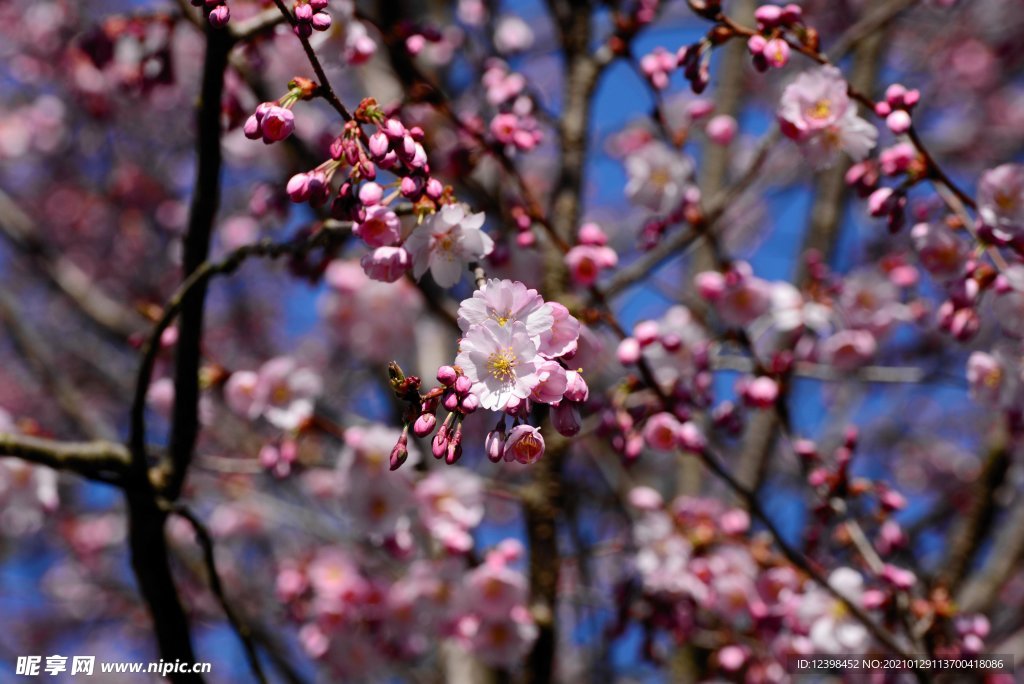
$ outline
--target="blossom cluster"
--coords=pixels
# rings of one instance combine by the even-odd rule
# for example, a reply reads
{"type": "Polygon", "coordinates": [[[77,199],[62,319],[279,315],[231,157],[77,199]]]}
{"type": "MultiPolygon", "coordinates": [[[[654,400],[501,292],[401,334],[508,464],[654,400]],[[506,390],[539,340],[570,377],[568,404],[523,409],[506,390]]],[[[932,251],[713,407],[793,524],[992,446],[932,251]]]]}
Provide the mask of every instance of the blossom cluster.
{"type": "MultiPolygon", "coordinates": [[[[453,640],[486,664],[509,667],[518,663],[537,636],[537,628],[527,606],[527,583],[519,565],[524,551],[520,543],[510,538],[499,543],[475,563],[469,556],[474,544],[472,534],[484,519],[484,484],[481,478],[466,468],[444,468],[422,475],[410,469],[388,474],[388,455],[398,432],[378,424],[349,427],[335,469],[316,468],[307,472],[301,483],[311,495],[344,516],[350,526],[368,542],[360,548],[326,544],[278,562],[275,593],[298,628],[299,642],[306,653],[344,680],[380,674],[383,669],[423,658],[439,639],[453,640]]],[[[420,456],[413,445],[408,459],[414,464],[420,456]]]]}
{"type": "MultiPolygon", "coordinates": [[[[640,548],[631,567],[635,577],[626,577],[620,586],[623,591],[638,580],[640,592],[631,599],[641,616],[648,649],[654,651],[657,632],[664,629],[679,643],[686,643],[699,633],[714,636],[712,662],[719,673],[727,677],[743,676],[743,681],[782,682],[788,677],[782,665],[789,657],[813,654],[846,655],[876,652],[879,646],[864,625],[847,609],[846,601],[871,614],[874,619],[890,617],[898,610],[898,595],[916,584],[913,574],[887,563],[877,574],[842,565],[828,574],[827,583],[842,600],[787,563],[770,554],[758,540],[746,540],[752,524],[745,510],[725,508],[718,500],[681,496],[668,502],[652,487],[638,486],[629,493],[630,506],[637,512],[632,533],[640,548]]],[[[950,602],[939,598],[914,610],[931,612],[931,638],[936,640],[936,651],[953,657],[978,653],[989,627],[983,616],[964,616],[954,620],[950,602]]],[[[897,548],[890,546],[885,555],[897,548]]]]}
{"type": "MultiPolygon", "coordinates": [[[[353,232],[371,249],[360,261],[370,279],[393,283],[410,271],[419,279],[429,271],[437,284],[445,288],[455,286],[468,266],[493,252],[495,242],[482,230],[485,216],[454,200],[449,189],[432,176],[423,142],[423,130],[417,126],[407,127],[395,117],[387,117],[375,101],[367,99],[360,106],[354,119],[346,123],[343,133],[330,144],[330,158],[312,170],[296,174],[288,181],[286,190],[293,203],[307,202],[318,209],[330,202],[329,213],[333,218],[354,222],[353,232]],[[410,203],[402,213],[415,216],[416,225],[404,227],[396,205],[400,199],[410,203]],[[347,166],[347,177],[336,190],[331,186],[334,175],[347,166]],[[396,180],[386,183],[377,174],[386,172],[396,180]],[[368,135],[361,125],[373,125],[376,129],[368,135]]],[[[311,96],[315,85],[297,78],[288,94],[277,103],[263,103],[246,123],[246,137],[272,142],[288,137],[295,126],[290,107],[299,99],[311,96]]]]}
{"type": "MultiPolygon", "coordinates": [[[[454,365],[440,367],[437,376],[441,386],[414,400],[416,410],[412,428],[417,437],[425,438],[438,429],[431,442],[432,455],[453,464],[462,456],[463,418],[481,408],[504,414],[487,437],[485,448],[491,461],[515,461],[526,464],[533,463],[544,454],[545,444],[539,428],[529,424],[533,404],[552,406],[555,429],[565,435],[575,435],[580,427],[579,404],[588,400],[589,389],[580,369],[567,367],[575,353],[581,328],[579,322],[562,304],[546,301],[534,290],[517,281],[490,279],[459,305],[458,323],[462,333],[454,365]],[[449,413],[439,427],[436,412],[441,405],[449,413]],[[512,417],[513,426],[508,432],[505,421],[512,417]]],[[[397,468],[404,460],[400,441],[392,465],[397,468]]]]}
{"type": "Polygon", "coordinates": [[[847,84],[838,68],[828,65],[802,73],[783,90],[778,113],[780,128],[784,134],[799,144],[805,155],[818,169],[834,165],[840,151],[845,152],[858,161],[862,160],[876,144],[878,133],[876,128],[857,114],[856,104],[849,97],[847,84]]]}

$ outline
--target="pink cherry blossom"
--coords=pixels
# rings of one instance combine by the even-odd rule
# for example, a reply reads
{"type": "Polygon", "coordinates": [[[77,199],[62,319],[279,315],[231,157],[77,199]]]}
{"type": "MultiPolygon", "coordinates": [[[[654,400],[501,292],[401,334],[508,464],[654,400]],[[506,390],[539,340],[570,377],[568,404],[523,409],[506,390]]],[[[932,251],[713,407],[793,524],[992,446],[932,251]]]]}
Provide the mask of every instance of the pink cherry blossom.
{"type": "Polygon", "coordinates": [[[416,278],[421,278],[429,269],[435,281],[442,287],[451,287],[459,281],[468,263],[476,261],[491,253],[494,247],[494,241],[482,231],[485,216],[481,213],[469,214],[462,205],[446,205],[423,224],[415,229],[404,245],[413,258],[413,272],[416,278]]]}

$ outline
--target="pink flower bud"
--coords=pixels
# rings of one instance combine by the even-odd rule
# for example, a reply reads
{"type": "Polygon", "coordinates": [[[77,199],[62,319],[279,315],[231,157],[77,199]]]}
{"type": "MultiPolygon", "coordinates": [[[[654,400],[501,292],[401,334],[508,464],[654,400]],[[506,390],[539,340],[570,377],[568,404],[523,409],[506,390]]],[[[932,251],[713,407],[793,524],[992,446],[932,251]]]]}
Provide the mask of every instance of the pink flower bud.
{"type": "Polygon", "coordinates": [[[211,26],[215,28],[222,28],[226,26],[230,18],[230,8],[226,5],[222,4],[214,8],[209,14],[207,18],[211,26]]]}
{"type": "Polygon", "coordinates": [[[697,425],[690,421],[686,421],[680,427],[678,433],[678,441],[681,448],[686,451],[694,453],[701,453],[705,450],[707,442],[704,436],[697,425]]]}
{"type": "Polygon", "coordinates": [[[726,115],[719,115],[710,119],[705,127],[705,131],[712,142],[723,146],[730,144],[734,138],[737,131],[737,125],[736,121],[732,116],[726,115]]]}
{"type": "Polygon", "coordinates": [[[868,210],[870,215],[874,217],[879,217],[888,214],[895,203],[893,196],[895,191],[890,188],[884,187],[877,190],[871,194],[868,200],[868,210]]]}
{"type": "Polygon", "coordinates": [[[452,441],[449,444],[448,449],[445,455],[445,460],[448,465],[453,465],[460,460],[463,452],[462,446],[460,442],[452,441]]]}
{"type": "Polygon", "coordinates": [[[454,367],[448,365],[440,366],[437,372],[437,380],[446,387],[450,387],[455,383],[457,378],[459,377],[454,367]]]}
{"type": "Polygon", "coordinates": [[[748,39],[747,46],[750,53],[754,55],[762,55],[767,44],[767,40],[762,34],[754,34],[748,39]]]}
{"type": "Polygon", "coordinates": [[[755,10],[755,18],[761,28],[771,28],[777,26],[781,19],[783,14],[782,8],[774,5],[762,5],[755,10]]]}
{"type": "Polygon", "coordinates": [[[376,161],[380,160],[388,153],[390,146],[389,140],[383,131],[377,131],[370,136],[367,145],[370,156],[376,161]]]}
{"type": "Polygon", "coordinates": [[[423,179],[419,177],[405,176],[400,183],[400,191],[403,197],[413,200],[417,199],[422,195],[425,184],[423,179]]]}
{"type": "Polygon", "coordinates": [[[651,487],[645,486],[636,486],[631,489],[628,494],[628,501],[630,505],[642,511],[655,511],[661,509],[664,504],[663,498],[659,492],[651,487]]]}
{"type": "Polygon", "coordinates": [[[672,415],[662,411],[650,417],[645,424],[643,432],[644,441],[652,448],[661,451],[671,451],[676,448],[678,441],[678,434],[680,427],[678,420],[672,415]]]}
{"type": "Polygon", "coordinates": [[[432,440],[431,445],[431,451],[435,458],[440,459],[446,455],[448,448],[447,430],[443,424],[442,426],[432,440]]]}
{"type": "Polygon", "coordinates": [[[718,662],[722,669],[727,672],[738,672],[746,662],[748,658],[747,651],[741,646],[732,644],[721,648],[717,654],[718,662]]]}
{"type": "Polygon", "coordinates": [[[454,392],[449,392],[444,397],[442,403],[445,409],[451,412],[455,411],[458,407],[460,402],[460,398],[458,394],[454,392]]]}
{"type": "Polygon", "coordinates": [[[638,323],[633,330],[633,335],[637,340],[641,347],[646,347],[654,343],[659,337],[659,326],[657,322],[648,320],[638,323]]]}
{"type": "Polygon", "coordinates": [[[917,579],[913,572],[890,564],[886,564],[881,573],[881,578],[887,581],[897,588],[906,590],[912,588],[917,579]]]}
{"type": "Polygon", "coordinates": [[[404,430],[401,436],[391,452],[389,462],[391,471],[397,470],[408,458],[407,438],[407,434],[404,430]]]}
{"type": "Polygon", "coordinates": [[[733,509],[724,513],[720,519],[720,527],[725,534],[734,535],[744,534],[750,528],[750,518],[746,511],[739,509],[733,509]]]}
{"type": "Polygon", "coordinates": [[[765,376],[759,376],[746,385],[743,394],[744,401],[750,406],[761,409],[766,409],[773,406],[779,394],[779,387],[777,382],[772,378],[765,376]]]}
{"type": "Polygon", "coordinates": [[[262,133],[259,118],[254,114],[248,117],[243,127],[244,134],[248,139],[253,140],[258,139],[262,137],[262,133]]]}
{"type": "Polygon", "coordinates": [[[641,348],[639,343],[635,338],[629,337],[621,341],[617,349],[617,357],[620,363],[626,366],[635,364],[641,358],[641,348]]]}
{"type": "Polygon", "coordinates": [[[329,29],[332,23],[332,18],[330,14],[326,12],[316,12],[312,17],[311,23],[314,30],[320,31],[324,31],[329,29]]]}
{"type": "Polygon", "coordinates": [[[572,437],[578,434],[581,427],[581,423],[578,405],[574,402],[564,400],[554,407],[552,421],[557,432],[562,435],[568,437],[572,437]]]}
{"type": "Polygon", "coordinates": [[[309,174],[301,172],[291,177],[286,186],[286,191],[292,202],[300,203],[306,201],[309,197],[309,174]]]}
{"type": "Polygon", "coordinates": [[[313,14],[313,8],[308,4],[300,4],[295,7],[294,12],[296,20],[300,22],[307,22],[311,21],[313,14]]]}
{"type": "Polygon", "coordinates": [[[460,403],[460,408],[464,414],[470,414],[476,411],[480,406],[480,401],[477,395],[469,394],[463,398],[460,403]]]}
{"type": "Polygon", "coordinates": [[[463,375],[456,378],[454,382],[454,390],[460,395],[466,395],[470,390],[473,384],[469,377],[463,375]]]}
{"type": "Polygon", "coordinates": [[[309,4],[312,9],[316,12],[325,9],[328,5],[328,0],[309,0],[309,4]]]}
{"type": "Polygon", "coordinates": [[[907,91],[903,85],[899,84],[893,84],[888,86],[885,93],[885,100],[893,109],[903,105],[903,98],[907,91]]]}
{"type": "Polygon", "coordinates": [[[564,394],[564,398],[573,402],[585,402],[589,397],[589,388],[581,373],[574,370],[566,370],[567,387],[564,394]]]}
{"type": "Polygon", "coordinates": [[[579,228],[578,241],[581,244],[588,245],[603,246],[607,244],[608,240],[607,236],[597,223],[589,222],[584,224],[579,228]]]}
{"type": "Polygon", "coordinates": [[[670,353],[677,351],[683,347],[683,339],[678,335],[673,333],[669,333],[661,337],[660,341],[663,348],[670,353]]]}
{"type": "Polygon", "coordinates": [[[792,3],[785,5],[782,9],[780,20],[783,24],[793,24],[802,20],[802,8],[798,5],[792,3]]]}
{"type": "Polygon", "coordinates": [[[502,460],[506,436],[503,427],[490,431],[485,438],[485,450],[489,460],[496,463],[502,460]]]}
{"type": "Polygon", "coordinates": [[[383,188],[375,182],[369,182],[364,184],[360,187],[358,195],[361,202],[367,206],[372,206],[378,204],[381,200],[383,196],[383,188]]]}
{"type": "Polygon", "coordinates": [[[444,192],[444,187],[442,183],[434,177],[427,180],[425,187],[425,194],[430,198],[436,201],[440,199],[444,192]]]}
{"type": "Polygon", "coordinates": [[[436,426],[437,421],[436,416],[432,413],[424,413],[418,417],[413,426],[413,432],[417,437],[422,438],[431,434],[436,426]]]}
{"type": "Polygon", "coordinates": [[[909,113],[903,110],[896,110],[887,116],[886,120],[886,124],[893,133],[898,135],[905,133],[910,129],[912,122],[909,113]]]}
{"type": "Polygon", "coordinates": [[[403,138],[407,135],[407,131],[404,125],[396,119],[392,118],[385,121],[382,130],[391,140],[399,140],[403,138]]]}
{"type": "Polygon", "coordinates": [[[283,140],[291,135],[294,129],[294,115],[291,110],[278,106],[273,106],[268,109],[261,122],[261,129],[263,137],[263,143],[268,144],[283,140]]]}
{"type": "Polygon", "coordinates": [[[720,273],[716,271],[706,271],[698,274],[695,278],[695,284],[698,293],[702,298],[712,302],[717,300],[724,294],[726,287],[725,277],[720,273]]]}

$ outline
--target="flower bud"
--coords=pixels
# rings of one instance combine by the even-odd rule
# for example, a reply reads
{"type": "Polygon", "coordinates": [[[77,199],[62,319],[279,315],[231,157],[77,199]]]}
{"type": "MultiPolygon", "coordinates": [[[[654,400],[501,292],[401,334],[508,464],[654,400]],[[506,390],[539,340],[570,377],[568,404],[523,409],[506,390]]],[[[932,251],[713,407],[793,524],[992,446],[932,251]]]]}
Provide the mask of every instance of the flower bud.
{"type": "Polygon", "coordinates": [[[453,366],[445,365],[439,368],[437,374],[437,380],[442,384],[448,387],[452,386],[456,382],[458,375],[453,366]]]}
{"type": "Polygon", "coordinates": [[[318,12],[313,15],[311,22],[313,30],[324,31],[330,28],[332,22],[332,18],[330,14],[326,12],[318,12]]]}
{"type": "Polygon", "coordinates": [[[497,428],[488,433],[485,439],[485,450],[490,461],[497,463],[502,459],[506,437],[502,420],[497,428]]]}
{"type": "Polygon", "coordinates": [[[467,376],[463,375],[456,378],[454,382],[454,391],[460,395],[466,395],[470,390],[473,383],[467,376]]]}
{"type": "Polygon", "coordinates": [[[679,446],[686,451],[697,453],[702,453],[707,445],[706,439],[697,425],[690,421],[687,421],[680,426],[678,433],[679,446]]]}
{"type": "Polygon", "coordinates": [[[416,420],[413,426],[413,432],[417,437],[422,438],[431,434],[436,426],[437,420],[435,414],[431,413],[422,413],[416,420]]]}
{"type": "Polygon", "coordinates": [[[578,406],[575,402],[562,400],[559,404],[554,407],[552,421],[555,428],[558,433],[566,437],[572,437],[579,433],[581,426],[580,416],[578,406]]]}
{"type": "Polygon", "coordinates": [[[476,411],[480,405],[480,400],[475,394],[468,394],[461,400],[459,407],[464,414],[470,414],[476,411]]]}
{"type": "Polygon", "coordinates": [[[209,14],[207,18],[211,26],[215,28],[222,28],[226,26],[230,18],[230,9],[225,3],[214,8],[209,14]]]}
{"type": "Polygon", "coordinates": [[[393,471],[398,469],[408,458],[407,437],[407,430],[404,429],[398,441],[392,450],[390,456],[390,470],[393,471]]]}

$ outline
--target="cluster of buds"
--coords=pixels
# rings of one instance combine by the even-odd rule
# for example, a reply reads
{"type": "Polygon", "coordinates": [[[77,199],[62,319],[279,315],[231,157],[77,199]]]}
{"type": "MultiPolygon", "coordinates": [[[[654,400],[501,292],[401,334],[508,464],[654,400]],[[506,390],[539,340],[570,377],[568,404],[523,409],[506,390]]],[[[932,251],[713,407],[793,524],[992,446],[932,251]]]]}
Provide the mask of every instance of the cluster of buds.
{"type": "Polygon", "coordinates": [[[288,92],[276,101],[261,103],[245,122],[243,130],[246,137],[253,140],[262,139],[265,145],[287,139],[294,131],[295,119],[292,109],[297,101],[311,99],[316,91],[316,84],[310,80],[297,77],[290,82],[288,92]]]}
{"type": "Polygon", "coordinates": [[[564,257],[566,265],[574,282],[587,288],[596,282],[602,271],[616,266],[618,262],[618,256],[614,249],[606,245],[608,241],[606,234],[596,223],[587,223],[580,227],[578,238],[578,244],[570,249],[564,257]]]}
{"type": "Polygon", "coordinates": [[[964,267],[963,274],[947,283],[948,298],[939,306],[937,313],[937,321],[939,329],[950,334],[957,340],[963,342],[971,339],[979,331],[981,322],[977,310],[984,292],[992,287],[997,295],[1007,294],[1013,291],[1012,283],[1004,276],[1000,276],[991,266],[970,258],[964,267]]]}
{"type": "Polygon", "coordinates": [[[642,57],[640,61],[640,70],[655,89],[662,90],[668,88],[670,75],[680,64],[680,58],[661,47],[656,47],[653,51],[642,57]]]}
{"type": "Polygon", "coordinates": [[[527,209],[520,205],[513,205],[510,210],[510,215],[517,231],[516,240],[517,245],[522,248],[528,248],[536,245],[536,235],[533,230],[533,221],[527,209]]]}
{"type": "Polygon", "coordinates": [[[529,151],[533,149],[542,141],[543,137],[536,120],[531,114],[521,115],[514,112],[505,112],[497,114],[491,121],[490,131],[495,140],[502,145],[522,151],[529,151]]]}
{"type": "Polygon", "coordinates": [[[897,176],[904,174],[913,179],[923,177],[925,170],[924,160],[911,142],[900,142],[881,151],[878,162],[881,172],[888,176],[897,176]]]}
{"type": "Polygon", "coordinates": [[[222,28],[227,25],[230,18],[230,10],[225,0],[190,0],[192,6],[197,7],[202,7],[205,15],[210,25],[216,28],[222,28]]]}
{"type": "Polygon", "coordinates": [[[295,22],[293,29],[296,35],[307,39],[314,30],[325,31],[330,28],[332,21],[330,14],[326,10],[329,0],[295,0],[293,7],[295,22]]]}
{"type": "Polygon", "coordinates": [[[785,32],[790,31],[800,43],[816,49],[817,35],[814,30],[803,25],[801,7],[794,4],[788,4],[782,7],[774,5],[762,5],[754,12],[759,32],[748,38],[747,47],[753,59],[753,64],[758,71],[766,71],[770,68],[782,68],[789,62],[791,48],[785,32]]]}
{"type": "Polygon", "coordinates": [[[888,87],[885,94],[885,99],[875,104],[875,113],[879,116],[885,118],[887,126],[894,134],[899,135],[906,133],[910,128],[912,124],[910,113],[920,99],[920,92],[916,89],[908,89],[899,84],[893,84],[888,87]]]}
{"type": "Polygon", "coordinates": [[[632,464],[641,456],[645,447],[664,453],[670,453],[680,450],[691,453],[702,453],[707,445],[705,436],[697,425],[689,419],[689,412],[684,409],[680,418],[679,411],[670,412],[660,411],[652,414],[645,418],[641,409],[629,409],[618,407],[605,411],[598,427],[598,435],[608,440],[613,449],[620,454],[627,464],[632,464]]]}
{"type": "Polygon", "coordinates": [[[361,229],[368,244],[378,247],[386,244],[369,236],[379,228],[384,231],[397,232],[397,217],[386,207],[400,197],[412,202],[417,214],[423,215],[436,210],[440,203],[448,198],[449,190],[430,174],[426,152],[422,142],[425,133],[418,126],[408,128],[397,119],[387,117],[373,99],[366,99],[356,111],[354,119],[346,123],[343,132],[330,144],[330,158],[312,170],[297,174],[288,182],[288,194],[292,201],[323,205],[333,195],[330,181],[340,167],[350,168],[346,179],[340,186],[331,208],[333,218],[369,224],[361,229]],[[386,171],[398,177],[394,191],[385,197],[383,187],[375,182],[380,171],[386,171]],[[368,136],[362,127],[366,123],[377,129],[368,136]]]}
{"type": "Polygon", "coordinates": [[[419,404],[421,412],[413,424],[413,433],[420,438],[425,438],[431,435],[438,423],[436,413],[439,407],[442,406],[449,412],[431,442],[431,450],[435,458],[444,458],[449,465],[458,461],[462,455],[462,443],[463,421],[466,416],[476,411],[480,406],[480,398],[470,392],[472,382],[456,367],[446,365],[439,368],[437,377],[441,385],[427,393],[419,404]]]}
{"type": "Polygon", "coordinates": [[[272,442],[263,445],[260,450],[258,458],[261,466],[267,470],[275,477],[279,479],[287,478],[291,474],[293,465],[298,460],[298,443],[293,439],[285,438],[277,443],[272,442]]]}
{"type": "Polygon", "coordinates": [[[700,191],[696,185],[689,185],[684,189],[681,203],[675,210],[662,217],[653,217],[645,223],[638,236],[638,245],[640,249],[647,251],[657,246],[670,228],[686,223],[695,224],[701,220],[700,191]]]}
{"type": "Polygon", "coordinates": [[[684,78],[690,82],[692,91],[696,94],[701,94],[707,87],[710,81],[711,40],[703,39],[691,45],[681,47],[676,54],[677,65],[683,69],[684,78]]]}
{"type": "Polygon", "coordinates": [[[902,186],[898,188],[883,187],[872,192],[868,199],[868,211],[870,216],[877,218],[883,217],[887,219],[888,228],[891,233],[897,233],[905,223],[905,210],[907,202],[906,187],[902,186]]]}
{"type": "Polygon", "coordinates": [[[426,26],[424,27],[403,27],[398,30],[405,29],[404,45],[410,56],[418,56],[428,44],[437,44],[443,41],[443,34],[434,27],[426,26]]]}

